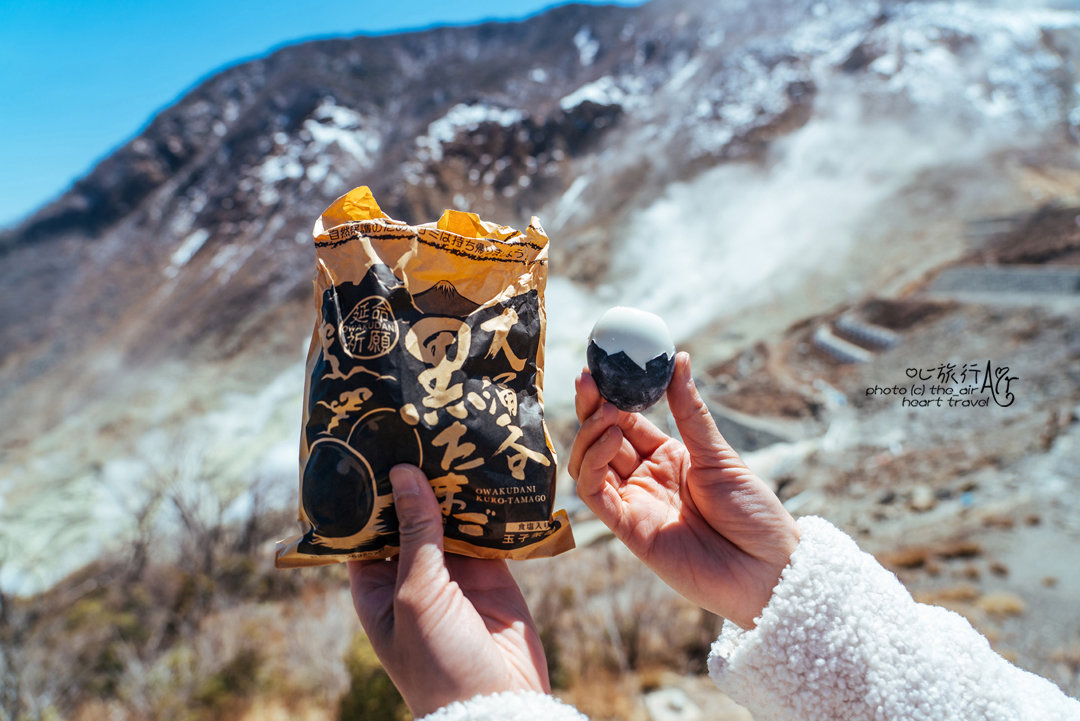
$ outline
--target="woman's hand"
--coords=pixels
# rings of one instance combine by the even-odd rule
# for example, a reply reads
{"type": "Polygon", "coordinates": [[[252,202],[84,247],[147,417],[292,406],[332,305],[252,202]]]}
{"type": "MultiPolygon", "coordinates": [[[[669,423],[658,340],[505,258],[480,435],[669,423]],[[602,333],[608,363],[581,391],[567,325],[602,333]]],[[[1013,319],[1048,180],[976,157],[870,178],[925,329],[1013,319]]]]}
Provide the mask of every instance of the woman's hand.
{"type": "Polygon", "coordinates": [[[641,415],[622,412],[602,400],[591,376],[584,372],[577,382],[576,410],[581,425],[572,449],[569,472],[576,479],[578,496],[610,528],[621,541],[672,588],[696,604],[749,630],[767,603],[799,540],[798,528],[775,494],[747,468],[720,434],[692,379],[688,353],[679,353],[667,399],[685,445],[661,432],[641,415]]]}
{"type": "Polygon", "coordinates": [[[485,560],[444,553],[442,516],[434,493],[422,471],[414,466],[398,465],[390,473],[401,536],[401,554],[390,560],[348,562],[355,609],[375,652],[417,719],[450,703],[504,691],[525,690],[550,693],[545,657],[538,634],[523,597],[504,560],[485,560]]]}

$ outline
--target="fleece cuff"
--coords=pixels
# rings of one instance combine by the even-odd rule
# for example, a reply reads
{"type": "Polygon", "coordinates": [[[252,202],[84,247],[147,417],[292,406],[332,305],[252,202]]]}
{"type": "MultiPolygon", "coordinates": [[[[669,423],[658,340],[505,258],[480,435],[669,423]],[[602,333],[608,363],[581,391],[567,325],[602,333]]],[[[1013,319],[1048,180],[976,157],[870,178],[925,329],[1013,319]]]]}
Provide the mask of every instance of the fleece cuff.
{"type": "Polygon", "coordinates": [[[897,578],[859,548],[851,538],[821,518],[804,516],[798,523],[802,537],[754,630],[746,631],[727,621],[707,663],[714,682],[733,699],[747,707],[757,721],[922,720],[1051,721],[1080,721],[1080,702],[1068,698],[1051,682],[1012,666],[991,649],[988,642],[962,616],[944,609],[915,603],[897,578]]]}
{"type": "Polygon", "coordinates": [[[573,707],[565,704],[551,696],[535,692],[521,691],[517,692],[506,692],[485,696],[478,696],[466,701],[451,703],[417,721],[588,721],[588,719],[573,707]]]}

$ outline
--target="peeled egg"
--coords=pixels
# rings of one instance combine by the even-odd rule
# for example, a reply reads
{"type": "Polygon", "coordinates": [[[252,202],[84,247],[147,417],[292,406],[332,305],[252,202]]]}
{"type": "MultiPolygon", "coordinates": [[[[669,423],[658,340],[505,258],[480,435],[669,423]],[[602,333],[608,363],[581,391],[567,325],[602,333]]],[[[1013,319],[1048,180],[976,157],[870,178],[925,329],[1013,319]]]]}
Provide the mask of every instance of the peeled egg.
{"type": "Polygon", "coordinates": [[[587,353],[588,367],[602,397],[624,412],[639,412],[653,405],[664,395],[673,375],[675,363],[675,347],[666,324],[659,316],[645,311],[626,307],[612,307],[598,319],[591,332],[587,353]]]}

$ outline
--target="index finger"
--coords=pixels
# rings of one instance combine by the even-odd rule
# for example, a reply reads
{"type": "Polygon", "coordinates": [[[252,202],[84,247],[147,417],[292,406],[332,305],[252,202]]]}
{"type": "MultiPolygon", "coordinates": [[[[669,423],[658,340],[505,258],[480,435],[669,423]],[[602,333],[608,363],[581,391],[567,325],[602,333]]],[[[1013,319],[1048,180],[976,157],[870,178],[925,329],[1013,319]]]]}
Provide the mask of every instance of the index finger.
{"type": "Polygon", "coordinates": [[[594,380],[586,367],[575,382],[576,395],[575,400],[576,411],[579,423],[584,423],[586,419],[593,415],[603,401],[594,380]]]}
{"type": "MultiPolygon", "coordinates": [[[[668,436],[640,414],[620,411],[618,424],[625,438],[639,457],[648,457],[658,448],[669,440],[668,436]]],[[[582,424],[593,415],[604,401],[587,367],[575,382],[577,393],[575,402],[579,423],[582,424]]]]}

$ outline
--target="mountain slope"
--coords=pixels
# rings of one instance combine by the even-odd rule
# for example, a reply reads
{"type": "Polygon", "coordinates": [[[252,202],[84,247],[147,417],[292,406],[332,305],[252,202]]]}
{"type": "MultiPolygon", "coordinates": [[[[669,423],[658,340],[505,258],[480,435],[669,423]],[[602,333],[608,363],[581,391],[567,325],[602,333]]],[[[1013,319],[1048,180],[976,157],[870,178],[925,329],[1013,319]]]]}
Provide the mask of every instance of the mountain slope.
{"type": "Polygon", "coordinates": [[[312,222],[331,200],[356,185],[368,184],[391,217],[422,223],[452,206],[519,227],[536,213],[553,239],[549,296],[548,401],[554,426],[569,427],[570,378],[581,366],[588,327],[607,304],[635,304],[666,314],[679,340],[705,362],[725,357],[798,320],[872,293],[899,294],[940,265],[967,254],[964,219],[1022,211],[1080,190],[1075,139],[1080,120],[1076,91],[1080,28],[1076,13],[992,8],[967,3],[655,0],[641,8],[566,6],[520,22],[303,43],[224,71],[201,84],[52,204],[0,236],[0,418],[0,534],[19,549],[0,574],[0,585],[38,588],[128,531],[131,514],[161,477],[181,477],[192,456],[216,484],[245,487],[255,476],[276,480],[282,505],[294,494],[302,357],[311,324],[312,222]]]}

